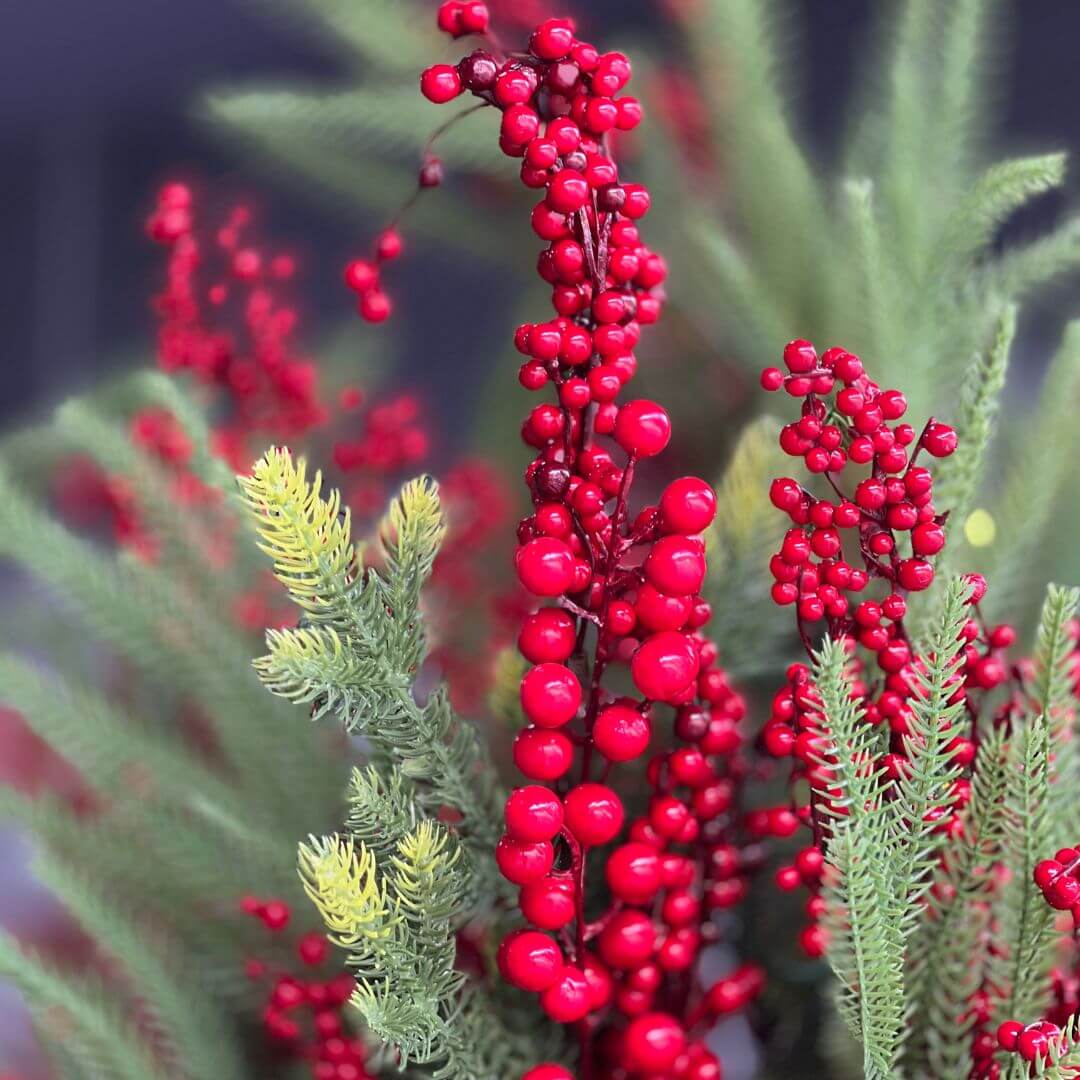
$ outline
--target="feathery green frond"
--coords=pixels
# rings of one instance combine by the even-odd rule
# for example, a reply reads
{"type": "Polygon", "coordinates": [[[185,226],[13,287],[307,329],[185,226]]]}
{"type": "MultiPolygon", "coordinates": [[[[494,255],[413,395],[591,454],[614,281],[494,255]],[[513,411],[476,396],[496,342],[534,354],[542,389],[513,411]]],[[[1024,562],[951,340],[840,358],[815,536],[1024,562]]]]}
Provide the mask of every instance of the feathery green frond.
{"type": "Polygon", "coordinates": [[[1080,430],[1075,419],[1080,403],[1080,320],[1067,325],[1063,342],[1044,379],[1036,416],[1025,424],[1019,444],[1012,448],[1002,487],[992,509],[999,537],[983,570],[993,585],[983,602],[983,609],[990,617],[1007,614],[1012,622],[1024,622],[1024,600],[1032,595],[1037,580],[1036,569],[1047,574],[1038,555],[1055,509],[1073,475],[1071,464],[1080,454],[1080,430]]]}
{"type": "Polygon", "coordinates": [[[828,747],[822,756],[834,759],[841,815],[831,819],[824,892],[828,904],[823,924],[829,941],[827,955],[840,983],[837,1005],[841,1016],[863,1047],[865,1076],[884,1079],[890,1076],[902,1041],[904,1010],[903,965],[904,947],[896,901],[897,880],[882,853],[890,848],[895,827],[874,766],[877,734],[864,720],[845,672],[847,660],[843,643],[827,640],[815,658],[814,675],[822,703],[828,747]]]}
{"type": "Polygon", "coordinates": [[[964,647],[960,632],[967,617],[971,586],[964,578],[955,578],[946,589],[940,620],[916,674],[907,733],[903,739],[909,765],[895,785],[895,808],[907,837],[895,860],[895,874],[907,890],[906,907],[902,920],[905,935],[910,933],[919,910],[918,904],[930,882],[940,838],[935,836],[931,810],[943,802],[948,788],[960,773],[949,746],[955,725],[964,711],[963,700],[952,701],[964,647]]]}
{"type": "Polygon", "coordinates": [[[237,477],[244,502],[258,532],[261,550],[273,559],[275,574],[310,621],[346,631],[353,629],[353,602],[361,575],[350,536],[350,510],[342,505],[339,493],[334,489],[325,500],[321,497],[322,475],[317,471],[309,484],[303,459],[295,464],[290,450],[274,447],[255,464],[250,475],[237,477]]]}
{"type": "Polygon", "coordinates": [[[1003,849],[1012,877],[1002,888],[1000,900],[995,906],[1003,955],[993,961],[993,981],[1004,989],[995,1016],[997,1022],[1008,1018],[1040,1015],[1049,995],[1049,973],[1053,960],[1052,911],[1033,882],[1033,869],[1052,849],[1053,840],[1048,813],[1050,778],[1050,726],[1044,713],[1017,720],[1011,740],[1004,800],[1003,849]]]}
{"type": "Polygon", "coordinates": [[[705,592],[714,612],[709,631],[720,647],[725,667],[737,680],[757,675],[764,665],[773,668],[778,650],[784,649],[788,633],[778,620],[769,617],[772,605],[766,578],[761,572],[761,552],[780,540],[784,523],[768,499],[769,482],[784,466],[784,457],[776,444],[777,422],[765,416],[749,425],[740,437],[727,468],[717,488],[718,517],[706,535],[709,575],[705,592]]]}
{"type": "Polygon", "coordinates": [[[980,941],[989,928],[990,910],[987,902],[993,895],[995,865],[1001,856],[1008,757],[1004,728],[998,728],[986,736],[979,748],[972,776],[972,796],[963,813],[964,829],[951,844],[935,877],[935,888],[929,892],[927,913],[909,945],[907,987],[908,1015],[923,1017],[918,1029],[919,1038],[904,1048],[910,1071],[916,1072],[925,1064],[933,1076],[958,1076],[970,1065],[971,1031],[975,1021],[966,1005],[987,974],[988,956],[980,941]]]}

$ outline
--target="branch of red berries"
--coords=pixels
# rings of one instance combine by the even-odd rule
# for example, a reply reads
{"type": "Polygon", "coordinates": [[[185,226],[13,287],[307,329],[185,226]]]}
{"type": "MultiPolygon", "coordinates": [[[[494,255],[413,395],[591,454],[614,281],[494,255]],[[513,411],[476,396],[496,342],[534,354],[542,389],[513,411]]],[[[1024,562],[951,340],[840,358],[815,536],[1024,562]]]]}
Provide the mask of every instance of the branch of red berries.
{"type": "MultiPolygon", "coordinates": [[[[717,502],[709,484],[689,476],[671,483],[656,504],[632,511],[634,475],[639,463],[660,454],[672,436],[668,414],[653,401],[618,401],[638,367],[634,351],[643,327],[660,318],[665,261],[643,243],[637,223],[650,209],[647,189],[620,178],[613,138],[642,119],[637,100],[621,93],[632,75],[629,60],[579,39],[570,20],[544,20],[519,52],[505,52],[490,33],[485,4],[452,0],[439,8],[438,25],[453,37],[484,35],[484,44],[455,65],[437,64],[421,75],[421,91],[433,102],[446,103],[466,92],[501,113],[500,147],[521,162],[521,181],[543,195],[532,212],[532,229],[545,244],[536,268],[551,290],[553,318],[518,328],[514,345],[525,357],[518,380],[529,391],[553,390],[555,400],[534,407],[522,428],[523,440],[537,452],[525,475],[534,510],[518,528],[517,573],[526,591],[549,602],[526,617],[517,643],[530,666],[521,683],[521,706],[529,724],[515,740],[514,761],[529,783],[511,793],[496,858],[503,875],[520,887],[520,908],[530,926],[509,934],[498,953],[501,972],[516,987],[535,993],[551,1020],[577,1026],[581,1077],[625,1073],[704,1080],[720,1075],[719,1063],[702,1039],[715,1017],[741,1009],[761,991],[762,973],[749,965],[705,988],[695,978],[702,946],[717,935],[710,912],[735,904],[746,891],[742,875],[761,861],[745,856],[739,793],[748,766],[740,754],[744,700],[729,686],[714,644],[700,633],[711,612],[699,594],[707,571],[701,534],[713,520],[717,502]],[[676,750],[651,756],[644,771],[652,795],[645,813],[630,821],[612,781],[614,769],[645,757],[660,707],[672,707],[676,750]],[[612,675],[628,664],[635,697],[611,688],[612,675]],[[602,868],[607,899],[593,911],[594,879],[602,868]]],[[[380,280],[383,265],[401,252],[400,214],[376,242],[372,258],[352,261],[344,273],[364,317],[379,322],[391,309],[380,280]]],[[[442,180],[442,167],[428,150],[421,166],[416,194],[442,180]]],[[[528,1072],[528,1080],[557,1080],[572,1074],[550,1062],[528,1072]]]]}
{"type": "MultiPolygon", "coordinates": [[[[355,989],[355,979],[345,972],[325,981],[314,974],[328,960],[329,946],[323,934],[311,932],[302,935],[295,941],[292,952],[309,974],[301,974],[292,969],[278,970],[275,964],[260,958],[250,958],[245,965],[246,975],[254,981],[267,984],[261,1020],[263,1027],[277,1051],[285,1058],[309,1063],[313,1080],[371,1080],[372,1075],[365,1067],[367,1049],[362,1041],[351,1036],[343,1020],[344,1011],[355,989]]],[[[261,900],[247,895],[241,902],[241,911],[259,920],[273,936],[282,938],[288,931],[292,915],[289,905],[278,899],[261,900]]]]}

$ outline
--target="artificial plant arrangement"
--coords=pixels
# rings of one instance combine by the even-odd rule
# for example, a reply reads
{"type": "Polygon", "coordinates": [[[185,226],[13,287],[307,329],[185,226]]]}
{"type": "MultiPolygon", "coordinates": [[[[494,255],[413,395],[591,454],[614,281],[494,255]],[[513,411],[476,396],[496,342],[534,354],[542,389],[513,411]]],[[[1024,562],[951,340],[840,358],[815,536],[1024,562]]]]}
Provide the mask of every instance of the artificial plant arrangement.
{"type": "MultiPolygon", "coordinates": [[[[747,1006],[762,990],[763,972],[750,964],[703,984],[698,954],[718,931],[711,914],[738,902],[762,840],[810,830],[810,841],[775,876],[781,889],[810,888],[802,949],[828,958],[840,980],[839,1013],[862,1046],[865,1076],[1071,1073],[1075,996],[1061,977],[1051,1007],[1052,909],[1080,910],[1076,853],[1052,848],[1066,840],[1075,700],[1075,592],[1050,592],[1033,663],[1008,664],[1013,628],[983,621],[984,577],[956,576],[917,630],[919,595],[931,592],[949,515],[934,506],[934,472],[918,460],[941,459],[940,482],[964,499],[974,471],[957,447],[988,434],[987,376],[1002,361],[978,362],[961,432],[931,417],[919,431],[904,421],[906,396],[873,382],[854,353],[793,341],[761,383],[802,401],[799,419],[781,428],[779,446],[828,487],[824,497],[790,477],[774,479],[769,498],[793,521],[770,565],[775,603],[791,606],[812,666],[791,664],[759,741],[767,755],[798,760],[787,804],[750,809],[752,771],[739,729],[745,709],[705,632],[705,541],[717,509],[713,489],[691,476],[668,483],[655,505],[632,506],[634,476],[672,437],[669,415],[652,400],[617,401],[637,370],[633,347],[662,310],[664,262],[642,243],[637,223],[650,209],[649,191],[620,177],[611,134],[638,126],[639,104],[624,94],[630,62],[578,39],[569,20],[542,22],[521,52],[501,53],[494,42],[421,75],[422,93],[441,105],[467,92],[501,112],[500,149],[521,161],[521,182],[545,193],[532,212],[533,231],[548,244],[536,266],[551,288],[555,319],[517,328],[521,385],[557,396],[529,412],[521,436],[538,454],[524,473],[535,509],[518,527],[517,574],[526,591],[549,602],[526,617],[517,644],[525,660],[514,762],[526,781],[505,799],[504,832],[493,853],[526,924],[501,937],[497,968],[510,985],[535,995],[546,1019],[574,1029],[573,1071],[556,1061],[528,1063],[527,1080],[628,1076],[712,1078],[721,1065],[703,1038],[717,1017],[747,1006]],[[675,743],[651,756],[623,797],[612,785],[614,768],[643,760],[667,705],[675,743]]],[[[404,617],[410,633],[406,674],[420,670],[415,592],[402,601],[403,537],[415,534],[418,565],[430,564],[434,525],[411,489],[392,523],[386,577],[358,565],[335,511],[281,451],[272,451],[241,484],[267,547],[312,625],[274,634],[259,670],[272,690],[316,704],[368,735],[388,775],[354,774],[350,828],[301,849],[302,873],[327,925],[360,974],[355,1005],[401,1060],[437,1061],[439,1076],[493,1074],[474,1037],[460,1037],[461,976],[438,986],[424,963],[419,926],[436,913],[446,938],[474,915],[463,896],[422,900],[399,852],[380,867],[376,799],[393,776],[422,779],[404,822],[448,811],[461,846],[436,844],[429,879],[447,884],[486,820],[476,754],[467,730],[446,719],[434,742],[415,699],[365,700],[383,681],[371,672],[404,617]],[[395,985],[390,952],[411,935],[413,952],[402,964],[419,981],[395,985]],[[469,775],[481,800],[464,806],[456,782],[469,775]],[[420,776],[409,760],[421,752],[429,772],[420,776]]],[[[385,315],[378,252],[350,275],[365,317],[385,315]]],[[[439,11],[440,26],[454,37],[488,30],[485,5],[448,2],[439,11]]],[[[418,182],[434,187],[429,159],[418,182]]]]}
{"type": "MultiPolygon", "coordinates": [[[[90,977],[57,971],[5,944],[4,969],[24,987],[62,1076],[187,1077],[430,1075],[446,1078],[711,1080],[723,1073],[717,1021],[744,1012],[765,1043],[777,1028],[778,955],[828,959],[848,1042],[834,1048],[837,1076],[852,1053],[865,1077],[1074,1076],[1078,1001],[1073,915],[1080,897],[1074,816],[1078,636],[1075,591],[1051,589],[1031,660],[1009,658],[1016,631],[989,616],[998,587],[953,557],[953,534],[973,506],[1003,381],[1015,312],[1002,303],[966,374],[960,403],[933,402],[952,427],[873,381],[853,352],[793,341],[760,382],[799,401],[798,417],[770,433],[809,477],[774,477],[764,421],[749,428],[721,485],[661,474],[658,459],[673,433],[664,407],[622,394],[636,374],[638,339],[664,308],[665,263],[640,237],[650,191],[622,177],[619,139],[640,121],[625,54],[595,50],[563,19],[547,19],[509,52],[494,38],[484,3],[451,0],[439,9],[439,27],[454,38],[480,34],[479,49],[422,73],[423,94],[441,104],[471,92],[483,119],[498,108],[501,154],[520,159],[554,317],[517,328],[521,386],[552,397],[529,412],[521,433],[536,455],[524,474],[533,509],[518,527],[514,564],[525,593],[515,655],[484,645],[494,680],[491,715],[518,727],[510,753],[519,779],[504,787],[493,760],[501,729],[478,730],[455,711],[426,642],[472,617],[434,601],[430,584],[448,528],[439,488],[426,477],[406,484],[366,546],[345,503],[302,463],[309,392],[314,373],[281,348],[293,321],[266,303],[266,282],[291,270],[222,234],[229,280],[195,285],[189,191],[165,188],[150,226],[170,254],[162,360],[240,398],[217,437],[170,381],[151,381],[155,409],[126,438],[74,406],[61,419],[139,482],[115,530],[125,553],[114,560],[37,513],[13,480],[4,512],[4,551],[55,577],[137,669],[132,695],[160,702],[162,688],[198,707],[194,734],[165,725],[155,707],[119,711],[111,699],[13,660],[0,687],[82,770],[100,802],[85,819],[47,802],[4,801],[44,842],[46,875],[109,957],[90,977]],[[219,620],[220,588],[237,566],[209,558],[196,511],[231,514],[223,474],[252,436],[283,442],[240,476],[241,501],[299,618],[275,617],[255,672],[279,700],[265,698],[234,662],[242,640],[219,620]],[[783,893],[805,888],[807,924],[775,941],[771,955],[732,959],[769,876],[783,893]],[[257,346],[248,353],[202,331],[203,291],[211,307],[238,299],[257,346]],[[764,725],[725,665],[778,680],[764,725]],[[790,634],[736,598],[769,593],[795,614],[790,634]],[[263,380],[289,404],[269,425],[251,390],[263,380]],[[714,607],[720,648],[706,633],[714,607]]],[[[402,251],[397,223],[345,271],[367,319],[390,317],[385,265],[402,251]]],[[[1068,400],[1077,350],[1070,340],[1046,394],[1054,413],[1068,400]]],[[[1044,517],[1056,493],[1012,486],[1014,514],[1044,517]]],[[[426,138],[417,187],[438,187],[443,170],[426,138]]],[[[1035,441],[1019,454],[1029,467],[1061,456],[1035,441]]],[[[1006,550],[1018,565],[1034,531],[1006,550]]],[[[245,605],[248,626],[271,609],[245,605]]],[[[333,442],[335,465],[354,460],[333,442]]]]}

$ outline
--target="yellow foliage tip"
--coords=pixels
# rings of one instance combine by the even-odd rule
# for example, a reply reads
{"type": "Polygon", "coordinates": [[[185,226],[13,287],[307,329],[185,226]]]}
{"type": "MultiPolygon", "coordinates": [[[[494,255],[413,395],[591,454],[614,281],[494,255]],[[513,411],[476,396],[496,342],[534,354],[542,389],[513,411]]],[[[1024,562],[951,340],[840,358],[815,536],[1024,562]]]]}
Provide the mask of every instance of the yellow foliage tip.
{"type": "Polygon", "coordinates": [[[306,892],[320,913],[329,932],[341,946],[348,948],[362,939],[381,939],[391,935],[399,919],[388,901],[385,884],[379,884],[374,855],[362,844],[334,834],[323,838],[312,837],[299,847],[299,873],[306,892]]]}
{"type": "Polygon", "coordinates": [[[423,475],[407,482],[391,505],[388,513],[381,523],[379,532],[385,547],[395,546],[414,550],[418,548],[434,551],[442,544],[446,531],[446,521],[443,512],[437,483],[431,476],[423,475]]]}
{"type": "Polygon", "coordinates": [[[438,881],[454,869],[461,857],[461,848],[445,827],[431,819],[425,819],[411,832],[398,842],[397,853],[391,860],[395,870],[395,887],[403,901],[413,907],[417,906],[415,898],[421,895],[425,882],[438,881]]]}
{"type": "Polygon", "coordinates": [[[342,573],[352,565],[351,525],[349,509],[342,507],[339,491],[333,490],[322,499],[322,475],[317,470],[310,483],[307,478],[307,466],[303,458],[294,459],[287,449],[271,448],[254,466],[250,475],[237,477],[245,505],[253,519],[260,537],[259,547],[274,560],[278,578],[303,602],[313,601],[324,583],[317,580],[327,573],[342,573]]]}

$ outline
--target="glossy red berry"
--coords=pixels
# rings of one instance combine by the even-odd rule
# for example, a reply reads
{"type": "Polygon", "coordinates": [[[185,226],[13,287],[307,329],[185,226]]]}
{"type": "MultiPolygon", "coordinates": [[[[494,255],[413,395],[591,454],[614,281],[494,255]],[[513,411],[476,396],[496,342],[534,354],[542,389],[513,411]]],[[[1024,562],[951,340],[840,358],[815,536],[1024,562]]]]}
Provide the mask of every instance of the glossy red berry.
{"type": "Polygon", "coordinates": [[[567,542],[551,537],[539,537],[528,542],[517,550],[515,563],[519,579],[525,588],[537,595],[554,597],[570,591],[574,584],[575,558],[567,542]]]}
{"type": "Polygon", "coordinates": [[[661,862],[658,852],[652,846],[637,842],[629,842],[618,847],[612,852],[605,866],[605,874],[608,885],[615,897],[629,904],[645,904],[653,899],[662,885],[661,862]]]}
{"type": "Polygon", "coordinates": [[[633,1019],[624,1034],[624,1055],[627,1067],[637,1073],[664,1073],[670,1069],[684,1049],[686,1041],[685,1029],[674,1017],[664,1013],[650,1013],[633,1019]]]}
{"type": "Polygon", "coordinates": [[[575,915],[575,900],[573,883],[567,878],[544,878],[524,884],[519,895],[519,907],[527,920],[540,929],[557,930],[571,922],[575,915]]]}
{"type": "Polygon", "coordinates": [[[463,90],[461,78],[456,68],[447,64],[439,64],[428,68],[422,74],[420,80],[421,91],[426,98],[434,103],[441,104],[448,102],[461,94],[463,90]]]}
{"type": "Polygon", "coordinates": [[[692,535],[701,532],[710,526],[716,514],[716,495],[711,486],[696,477],[684,477],[669,483],[661,496],[659,506],[664,527],[668,532],[692,535]]]}
{"type": "Polygon", "coordinates": [[[581,969],[566,964],[559,979],[541,995],[541,1005],[547,1015],[553,1020],[559,1023],[569,1024],[581,1019],[591,1010],[591,993],[589,983],[581,969]]]}
{"type": "Polygon", "coordinates": [[[619,410],[615,427],[615,438],[626,452],[636,457],[652,457],[662,452],[670,440],[671,434],[670,418],[665,410],[654,402],[646,400],[636,400],[625,403],[619,410]]]}
{"type": "Polygon", "coordinates": [[[616,914],[606,923],[598,938],[598,946],[601,957],[608,966],[621,970],[634,969],[653,956],[656,940],[656,934],[651,920],[642,912],[632,909],[626,909],[616,914]]]}
{"type": "Polygon", "coordinates": [[[527,718],[538,727],[555,728],[566,724],[576,715],[582,700],[581,686],[577,678],[569,668],[561,664],[547,662],[537,665],[528,671],[521,681],[520,696],[522,708],[527,718]]]}
{"type": "Polygon", "coordinates": [[[561,975],[564,967],[563,954],[556,942],[545,934],[531,930],[518,930],[507,936],[500,947],[498,955],[499,968],[505,979],[520,989],[532,992],[541,992],[554,985],[561,975]]]}
{"type": "Polygon", "coordinates": [[[703,546],[700,541],[686,536],[672,535],[660,538],[653,546],[645,561],[644,569],[647,580],[659,591],[668,595],[683,596],[696,594],[701,588],[704,581],[706,566],[703,546]]]}
{"type": "Polygon", "coordinates": [[[513,790],[505,805],[505,818],[507,834],[517,841],[532,842],[553,839],[561,829],[563,821],[562,803],[556,794],[547,788],[535,784],[513,790]]]}
{"type": "Polygon", "coordinates": [[[496,861],[500,871],[508,880],[517,885],[522,885],[546,876],[552,867],[554,856],[554,852],[550,842],[519,842],[508,836],[502,836],[496,847],[496,861]]]}
{"type": "Polygon", "coordinates": [[[949,456],[956,450],[958,443],[956,432],[948,425],[937,422],[931,422],[927,427],[922,437],[921,443],[931,455],[941,458],[949,456]]]}
{"type": "Polygon", "coordinates": [[[568,772],[573,762],[573,745],[570,739],[560,731],[529,728],[521,731],[515,739],[513,750],[514,763],[522,774],[531,779],[550,782],[560,778],[568,772]]]}
{"type": "Polygon", "coordinates": [[[592,735],[595,746],[609,761],[622,762],[636,759],[648,749],[651,733],[651,726],[648,719],[640,710],[621,704],[613,704],[602,709],[595,720],[592,735]]]}
{"type": "Polygon", "coordinates": [[[563,662],[573,654],[576,638],[576,625],[569,613],[557,607],[549,607],[538,610],[526,619],[519,634],[518,647],[523,656],[532,663],[563,662]]]}
{"type": "Polygon", "coordinates": [[[922,591],[929,587],[934,577],[934,570],[930,563],[920,558],[902,559],[897,568],[897,581],[904,588],[910,591],[922,591]]]}
{"type": "Polygon", "coordinates": [[[583,846],[596,846],[606,844],[615,838],[621,830],[624,820],[624,812],[621,800],[610,787],[597,783],[582,783],[571,789],[567,794],[564,801],[565,824],[583,846]]]}
{"type": "Polygon", "coordinates": [[[631,666],[632,678],[639,691],[648,699],[663,701],[677,701],[693,683],[697,676],[699,668],[698,655],[691,640],[684,634],[674,631],[665,631],[653,635],[642,644],[634,655],[631,666]]]}
{"type": "Polygon", "coordinates": [[[574,213],[582,208],[588,200],[590,190],[587,179],[579,172],[573,169],[565,168],[556,174],[549,183],[546,198],[546,202],[551,209],[564,214],[574,213]]]}

